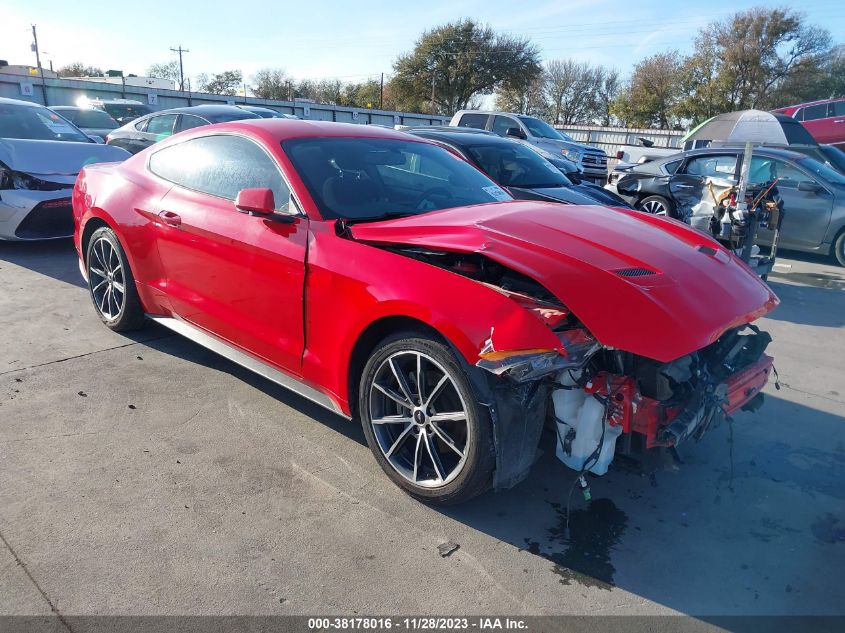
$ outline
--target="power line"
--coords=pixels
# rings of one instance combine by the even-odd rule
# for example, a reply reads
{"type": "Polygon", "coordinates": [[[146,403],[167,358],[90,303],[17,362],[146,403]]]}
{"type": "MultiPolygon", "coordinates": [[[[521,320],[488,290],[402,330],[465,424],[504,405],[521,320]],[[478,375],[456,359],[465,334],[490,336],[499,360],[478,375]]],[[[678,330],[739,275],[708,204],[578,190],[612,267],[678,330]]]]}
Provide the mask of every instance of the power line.
{"type": "Polygon", "coordinates": [[[187,53],[191,52],[187,49],[183,49],[180,44],[177,49],[172,47],[170,49],[173,53],[178,53],[179,59],[180,85],[180,91],[184,91],[185,81],[184,77],[183,64],[183,53],[187,53]]]}

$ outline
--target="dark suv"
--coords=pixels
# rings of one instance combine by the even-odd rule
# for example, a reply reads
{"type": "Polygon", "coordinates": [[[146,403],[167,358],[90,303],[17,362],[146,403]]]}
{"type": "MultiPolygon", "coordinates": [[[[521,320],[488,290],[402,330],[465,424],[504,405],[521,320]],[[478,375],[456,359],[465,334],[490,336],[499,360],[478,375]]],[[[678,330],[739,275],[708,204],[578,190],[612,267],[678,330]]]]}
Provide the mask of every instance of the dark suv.
{"type": "Polygon", "coordinates": [[[586,179],[602,187],[607,181],[607,156],[605,152],[597,148],[580,143],[538,118],[514,113],[467,110],[459,110],[452,119],[449,126],[470,127],[492,131],[498,135],[530,144],[556,156],[562,156],[577,164],[586,179]]]}

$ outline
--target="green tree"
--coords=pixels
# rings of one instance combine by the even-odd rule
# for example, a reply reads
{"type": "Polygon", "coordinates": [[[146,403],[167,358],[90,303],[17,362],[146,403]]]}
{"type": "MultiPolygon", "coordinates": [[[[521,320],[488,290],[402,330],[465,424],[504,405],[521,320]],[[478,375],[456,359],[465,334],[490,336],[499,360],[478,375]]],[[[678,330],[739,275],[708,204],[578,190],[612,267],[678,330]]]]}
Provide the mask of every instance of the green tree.
{"type": "Polygon", "coordinates": [[[59,77],[96,77],[105,75],[104,71],[100,68],[86,65],[81,62],[74,62],[58,69],[57,73],[59,77]]]}
{"type": "Polygon", "coordinates": [[[243,77],[240,70],[229,70],[213,75],[210,79],[206,74],[199,77],[199,90],[207,93],[231,96],[236,95],[241,87],[243,77]]]}
{"type": "Polygon", "coordinates": [[[759,7],[739,12],[724,20],[713,22],[699,32],[694,53],[684,61],[681,82],[686,96],[678,111],[695,123],[720,112],[752,108],[765,109],[777,106],[783,89],[790,86],[800,94],[810,92],[821,83],[820,63],[828,53],[830,46],[830,33],[819,27],[807,24],[803,15],[791,9],[759,7]]]}
{"type": "Polygon", "coordinates": [[[496,92],[495,107],[498,110],[542,117],[548,117],[548,107],[544,93],[544,80],[543,75],[526,80],[517,77],[517,80],[504,85],[496,92]]]}
{"type": "Polygon", "coordinates": [[[257,97],[265,99],[287,100],[290,98],[291,86],[291,81],[283,69],[274,69],[268,68],[257,71],[253,78],[254,85],[252,88],[253,94],[257,97]]]}
{"type": "Polygon", "coordinates": [[[416,43],[413,51],[398,58],[394,65],[395,75],[391,82],[392,94],[401,102],[418,104],[429,103],[428,110],[437,113],[452,113],[467,106],[476,95],[489,94],[503,85],[515,83],[520,76],[535,76],[540,73],[539,52],[527,39],[496,33],[488,26],[482,25],[470,19],[464,19],[426,31],[416,43]]]}
{"type": "Polygon", "coordinates": [[[654,126],[664,129],[681,127],[677,111],[681,95],[681,63],[677,50],[664,53],[658,53],[639,62],[636,66],[628,86],[617,97],[610,108],[611,112],[627,125],[637,127],[650,127],[654,126]]]}

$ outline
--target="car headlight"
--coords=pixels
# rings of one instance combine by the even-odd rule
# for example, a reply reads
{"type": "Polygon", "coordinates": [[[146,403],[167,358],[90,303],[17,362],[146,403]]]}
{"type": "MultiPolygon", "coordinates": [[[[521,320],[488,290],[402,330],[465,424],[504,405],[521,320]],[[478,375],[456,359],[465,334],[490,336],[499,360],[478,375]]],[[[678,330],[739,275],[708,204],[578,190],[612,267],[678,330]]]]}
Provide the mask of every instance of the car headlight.
{"type": "Polygon", "coordinates": [[[566,369],[581,369],[593,354],[601,348],[601,344],[584,328],[575,328],[556,333],[561,343],[561,350],[537,349],[495,351],[490,339],[480,354],[476,365],[498,376],[506,375],[517,382],[525,382],[536,379],[548,374],[566,369]]]}
{"type": "Polygon", "coordinates": [[[49,182],[21,172],[17,172],[0,165],[0,190],[5,189],[52,191],[71,188],[70,185],[49,182]]]}
{"type": "Polygon", "coordinates": [[[577,163],[581,160],[581,152],[576,149],[562,149],[561,154],[567,159],[577,163]]]}

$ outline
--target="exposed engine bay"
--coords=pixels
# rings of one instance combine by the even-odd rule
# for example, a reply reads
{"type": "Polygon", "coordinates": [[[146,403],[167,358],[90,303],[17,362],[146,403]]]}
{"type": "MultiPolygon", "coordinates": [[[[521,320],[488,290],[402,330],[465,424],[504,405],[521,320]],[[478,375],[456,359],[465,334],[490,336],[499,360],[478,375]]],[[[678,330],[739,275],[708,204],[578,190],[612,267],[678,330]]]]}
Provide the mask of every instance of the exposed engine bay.
{"type": "MultiPolygon", "coordinates": [[[[494,346],[495,330],[476,364],[499,378],[505,378],[518,389],[534,383],[547,394],[545,409],[553,414],[557,442],[554,450],[559,460],[577,472],[604,475],[617,452],[634,453],[675,446],[690,439],[698,440],[712,427],[740,408],[755,410],[762,405],[762,391],[773,369],[773,359],[764,353],[772,337],[751,324],[730,329],[709,346],[669,362],[661,362],[624,351],[602,347],[560,300],[540,283],[479,253],[460,253],[396,245],[391,250],[487,284],[537,313],[560,339],[564,354],[528,354],[503,356],[494,346]]],[[[523,415],[542,414],[539,407],[523,409],[523,415]]]]}
{"type": "Polygon", "coordinates": [[[762,403],[761,390],[767,383],[774,361],[763,352],[772,338],[751,325],[731,329],[710,346],[668,363],[662,363],[621,351],[604,349],[594,355],[581,370],[564,370],[558,375],[552,396],[559,443],[556,449],[557,457],[573,470],[604,474],[613,458],[620,438],[625,442],[623,452],[675,446],[689,439],[699,439],[716,423],[740,408],[757,409],[762,403]]]}

